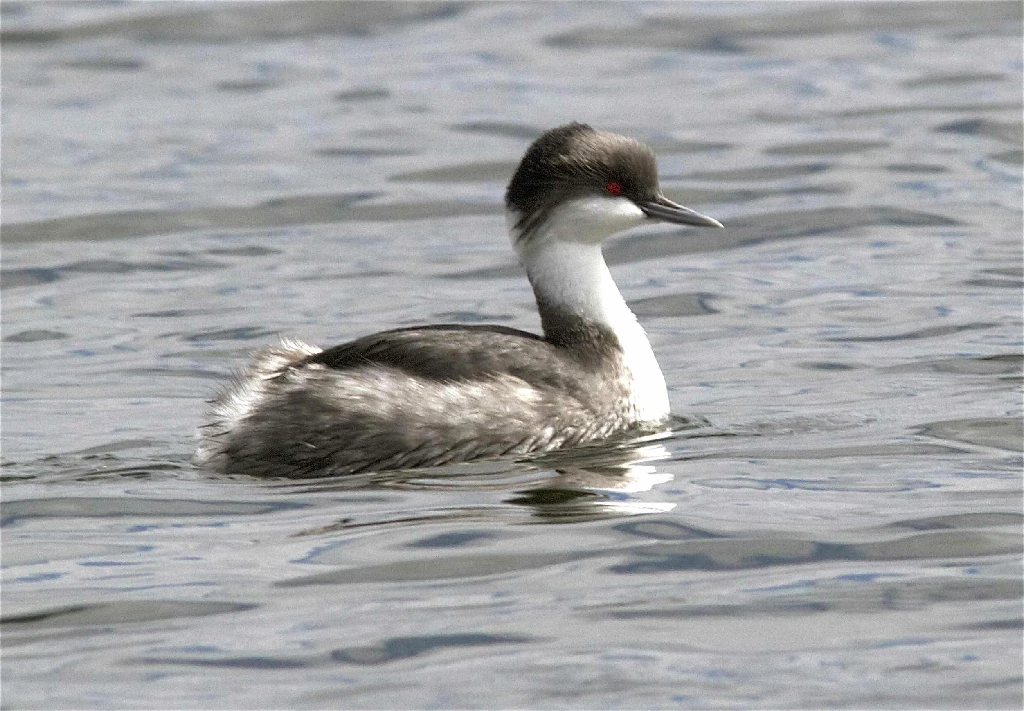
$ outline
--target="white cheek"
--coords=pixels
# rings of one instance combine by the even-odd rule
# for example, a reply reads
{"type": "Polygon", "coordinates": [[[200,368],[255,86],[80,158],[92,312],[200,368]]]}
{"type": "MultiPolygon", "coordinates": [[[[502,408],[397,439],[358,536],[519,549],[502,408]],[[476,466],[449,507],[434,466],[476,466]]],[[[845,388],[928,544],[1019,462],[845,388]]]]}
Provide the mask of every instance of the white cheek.
{"type": "MultiPolygon", "coordinates": [[[[571,200],[553,209],[542,224],[530,236],[530,243],[538,243],[554,241],[597,244],[616,233],[636,226],[646,221],[647,217],[634,202],[624,197],[590,196],[571,200]]],[[[525,245],[520,242],[521,235],[516,225],[523,214],[510,209],[506,214],[507,223],[513,243],[519,252],[525,245]]]]}
{"type": "Polygon", "coordinates": [[[612,234],[638,225],[646,220],[646,216],[632,200],[624,197],[589,196],[569,201],[555,210],[549,219],[552,224],[572,225],[572,229],[562,233],[566,236],[570,236],[574,241],[593,242],[600,242],[612,234]]]}

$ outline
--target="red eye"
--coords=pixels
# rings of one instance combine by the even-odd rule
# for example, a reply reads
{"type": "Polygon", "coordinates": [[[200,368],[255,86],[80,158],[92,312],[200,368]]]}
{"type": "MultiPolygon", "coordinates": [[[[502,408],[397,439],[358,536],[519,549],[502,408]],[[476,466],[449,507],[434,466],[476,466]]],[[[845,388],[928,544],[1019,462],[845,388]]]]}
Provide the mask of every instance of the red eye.
{"type": "Polygon", "coordinates": [[[607,183],[606,188],[607,193],[613,196],[617,196],[621,195],[623,191],[623,187],[621,183],[612,181],[612,182],[607,183]]]}

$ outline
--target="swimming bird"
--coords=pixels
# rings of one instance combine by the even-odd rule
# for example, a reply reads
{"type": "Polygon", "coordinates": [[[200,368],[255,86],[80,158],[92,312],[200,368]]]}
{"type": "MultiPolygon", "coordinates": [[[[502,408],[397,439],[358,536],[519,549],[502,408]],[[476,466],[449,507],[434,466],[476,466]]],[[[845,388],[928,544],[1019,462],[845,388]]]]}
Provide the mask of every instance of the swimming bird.
{"type": "Polygon", "coordinates": [[[435,325],[387,330],[324,350],[291,340],[257,351],[248,367],[212,401],[208,423],[201,428],[196,463],[218,473],[300,478],[432,466],[497,456],[568,448],[625,433],[645,433],[664,428],[670,414],[665,380],[645,332],[616,287],[600,249],[606,237],[651,220],[694,226],[723,227],[718,221],[668,200],[660,190],[654,153],[641,142],[577,122],[546,131],[527,150],[504,193],[510,239],[533,289],[544,335],[495,325],[435,325]]]}

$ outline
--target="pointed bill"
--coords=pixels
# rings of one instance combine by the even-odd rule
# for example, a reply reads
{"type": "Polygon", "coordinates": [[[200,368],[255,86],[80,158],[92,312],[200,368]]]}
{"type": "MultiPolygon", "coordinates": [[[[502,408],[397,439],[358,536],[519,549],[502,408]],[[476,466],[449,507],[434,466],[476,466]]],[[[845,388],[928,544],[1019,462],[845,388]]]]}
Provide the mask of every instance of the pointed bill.
{"type": "Polygon", "coordinates": [[[639,207],[648,217],[672,223],[695,226],[720,228],[724,227],[721,223],[710,217],[701,214],[691,209],[678,204],[659,194],[652,200],[638,203],[639,207]]]}

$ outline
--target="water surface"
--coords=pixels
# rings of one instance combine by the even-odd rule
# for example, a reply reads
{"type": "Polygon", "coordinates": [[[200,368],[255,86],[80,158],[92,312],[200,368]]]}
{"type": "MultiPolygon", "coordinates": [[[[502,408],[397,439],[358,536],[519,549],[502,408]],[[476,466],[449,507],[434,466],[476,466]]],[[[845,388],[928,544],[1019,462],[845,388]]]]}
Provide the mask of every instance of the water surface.
{"type": "Polygon", "coordinates": [[[4,708],[1021,708],[1021,653],[1021,11],[1019,3],[524,4],[502,3],[71,4],[3,3],[3,310],[2,699],[4,708]],[[727,224],[727,230],[636,229],[608,244],[606,254],[625,296],[646,325],[665,372],[679,428],[667,438],[532,458],[300,483],[217,478],[188,464],[205,401],[254,348],[287,335],[326,345],[384,328],[443,321],[538,328],[531,294],[503,236],[502,189],[523,150],[543,129],[575,119],[642,138],[657,150],[666,194],[727,224]]]}

